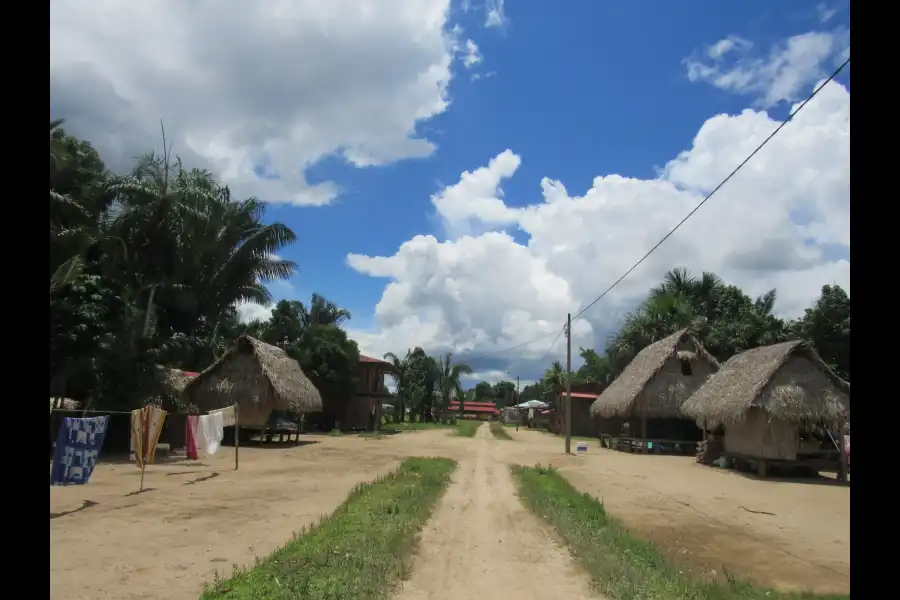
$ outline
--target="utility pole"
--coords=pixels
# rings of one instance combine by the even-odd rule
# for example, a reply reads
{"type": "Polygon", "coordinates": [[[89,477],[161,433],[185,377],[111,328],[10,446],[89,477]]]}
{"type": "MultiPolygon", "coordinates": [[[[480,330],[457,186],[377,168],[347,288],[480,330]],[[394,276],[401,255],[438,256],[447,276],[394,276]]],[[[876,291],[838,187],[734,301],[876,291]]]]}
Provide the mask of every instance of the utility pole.
{"type": "Polygon", "coordinates": [[[516,376],[516,431],[520,430],[519,429],[520,413],[520,409],[517,405],[521,403],[520,402],[519,388],[520,380],[519,376],[516,376]]]}
{"type": "Polygon", "coordinates": [[[567,342],[566,384],[565,419],[565,451],[567,454],[571,452],[571,364],[571,312],[567,316],[566,334],[567,342]]]}

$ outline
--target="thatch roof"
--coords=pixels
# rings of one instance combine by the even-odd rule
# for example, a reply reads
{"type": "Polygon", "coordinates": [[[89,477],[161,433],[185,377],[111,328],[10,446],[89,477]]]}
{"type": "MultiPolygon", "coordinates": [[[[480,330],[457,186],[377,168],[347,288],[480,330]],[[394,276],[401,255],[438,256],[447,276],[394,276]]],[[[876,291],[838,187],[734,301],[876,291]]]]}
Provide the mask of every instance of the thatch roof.
{"type": "Polygon", "coordinates": [[[62,410],[76,410],[81,409],[82,403],[73,399],[59,397],[55,398],[51,397],[50,402],[51,407],[62,410]]]}
{"type": "Polygon", "coordinates": [[[751,406],[756,406],[769,413],[771,417],[798,423],[802,421],[823,422],[833,425],[849,416],[850,385],[835,374],[820,358],[810,343],[800,340],[752,349],[734,356],[726,362],[718,373],[709,378],[683,406],[681,411],[701,422],[705,421],[712,426],[741,420],[751,406]]]}
{"type": "Polygon", "coordinates": [[[194,375],[189,375],[185,372],[179,369],[165,368],[162,375],[164,383],[169,390],[175,394],[179,395],[183,393],[186,386],[194,377],[194,375]]]}
{"type": "Polygon", "coordinates": [[[203,410],[209,410],[235,404],[258,411],[275,409],[296,412],[317,412],[322,410],[322,398],[319,391],[304,373],[297,361],[291,358],[280,348],[267,344],[249,336],[241,336],[235,343],[219,360],[188,382],[184,390],[184,396],[203,410]]]}
{"type": "Polygon", "coordinates": [[[640,416],[652,418],[677,416],[680,403],[684,401],[691,390],[683,383],[689,377],[668,374],[671,381],[659,382],[659,389],[649,389],[664,368],[670,361],[689,360],[692,364],[706,363],[708,370],[715,371],[720,365],[685,328],[644,348],[590,407],[592,417],[630,416],[635,403],[642,395],[648,396],[652,394],[654,398],[645,397],[640,416]]]}

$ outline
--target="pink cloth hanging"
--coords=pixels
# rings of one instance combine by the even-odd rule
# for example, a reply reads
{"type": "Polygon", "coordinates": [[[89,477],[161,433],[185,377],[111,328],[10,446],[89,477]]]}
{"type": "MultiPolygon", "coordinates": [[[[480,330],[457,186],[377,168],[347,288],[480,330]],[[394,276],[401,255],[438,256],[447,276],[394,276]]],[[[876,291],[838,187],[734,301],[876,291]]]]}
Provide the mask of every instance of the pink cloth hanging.
{"type": "Polygon", "coordinates": [[[188,415],[186,422],[186,454],[188,459],[199,460],[196,441],[196,435],[198,423],[198,417],[193,415],[188,415]]]}

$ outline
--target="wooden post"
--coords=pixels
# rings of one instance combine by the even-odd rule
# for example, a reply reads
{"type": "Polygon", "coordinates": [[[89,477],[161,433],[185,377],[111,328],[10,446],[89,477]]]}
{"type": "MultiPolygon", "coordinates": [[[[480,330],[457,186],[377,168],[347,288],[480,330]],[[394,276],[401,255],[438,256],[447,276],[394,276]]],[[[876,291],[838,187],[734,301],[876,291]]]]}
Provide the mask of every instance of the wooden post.
{"type": "Polygon", "coordinates": [[[843,430],[844,432],[844,421],[840,419],[838,430],[838,447],[840,459],[839,482],[846,484],[848,481],[848,466],[843,430]]]}
{"type": "Polygon", "coordinates": [[[571,315],[570,312],[567,316],[566,334],[567,340],[567,355],[566,378],[566,384],[565,421],[565,451],[567,454],[571,453],[571,381],[572,377],[571,370],[571,315]]]}
{"type": "Polygon", "coordinates": [[[641,416],[641,430],[642,448],[640,452],[645,453],[649,452],[649,448],[647,446],[647,421],[646,416],[641,416]]]}
{"type": "Polygon", "coordinates": [[[235,452],[234,456],[235,462],[235,470],[238,470],[239,466],[240,433],[239,416],[239,407],[237,403],[234,405],[235,425],[234,429],[235,443],[235,452]]]}
{"type": "Polygon", "coordinates": [[[516,430],[518,433],[519,429],[520,413],[520,409],[518,406],[521,402],[520,393],[519,391],[520,379],[518,375],[516,378],[516,416],[515,414],[516,422],[516,430]]]}

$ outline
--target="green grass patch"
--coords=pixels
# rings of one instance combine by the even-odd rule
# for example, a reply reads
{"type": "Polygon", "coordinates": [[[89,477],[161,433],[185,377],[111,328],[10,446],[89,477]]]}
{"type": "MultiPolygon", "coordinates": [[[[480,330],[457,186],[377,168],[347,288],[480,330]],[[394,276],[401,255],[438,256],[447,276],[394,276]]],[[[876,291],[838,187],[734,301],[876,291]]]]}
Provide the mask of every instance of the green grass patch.
{"type": "Polygon", "coordinates": [[[512,440],[512,438],[506,430],[503,424],[499,422],[490,422],[490,430],[493,436],[498,439],[505,440],[512,440]]]}
{"type": "Polygon", "coordinates": [[[477,431],[484,422],[481,421],[465,419],[461,419],[456,421],[456,430],[455,435],[470,438],[474,437],[477,431]]]}
{"type": "Polygon", "coordinates": [[[204,591],[200,600],[285,600],[299,598],[310,600],[386,599],[397,585],[408,573],[409,561],[415,549],[417,535],[432,513],[435,504],[446,488],[457,463],[445,458],[411,458],[404,461],[396,471],[371,483],[358,486],[334,513],[295,537],[283,547],[249,569],[236,570],[230,579],[217,580],[204,591]]]}
{"type": "Polygon", "coordinates": [[[403,422],[401,423],[389,423],[382,425],[381,430],[382,432],[386,433],[394,431],[421,431],[432,430],[451,429],[455,427],[449,424],[437,422],[403,422]]]}
{"type": "Polygon", "coordinates": [[[602,504],[588,494],[579,493],[556,469],[513,465],[511,469],[524,505],[554,528],[592,578],[594,586],[604,595],[613,600],[793,600],[809,599],[849,600],[849,595],[818,596],[811,594],[792,594],[763,589],[735,580],[726,572],[728,583],[704,582],[688,579],[675,570],[650,543],[635,538],[606,513],[602,504]]]}

